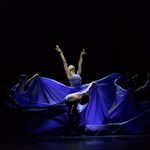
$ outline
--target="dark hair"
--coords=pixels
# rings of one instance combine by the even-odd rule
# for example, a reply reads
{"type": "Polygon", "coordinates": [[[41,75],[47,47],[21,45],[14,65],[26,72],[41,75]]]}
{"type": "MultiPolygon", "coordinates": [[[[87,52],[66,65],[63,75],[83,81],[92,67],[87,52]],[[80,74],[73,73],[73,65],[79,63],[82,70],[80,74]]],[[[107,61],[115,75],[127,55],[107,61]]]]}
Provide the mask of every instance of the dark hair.
{"type": "Polygon", "coordinates": [[[83,105],[87,103],[89,99],[89,98],[88,94],[84,93],[82,95],[82,99],[80,100],[80,104],[83,105]]]}
{"type": "Polygon", "coordinates": [[[19,82],[25,80],[29,79],[28,78],[28,76],[24,74],[20,74],[18,78],[18,80],[19,82]]]}

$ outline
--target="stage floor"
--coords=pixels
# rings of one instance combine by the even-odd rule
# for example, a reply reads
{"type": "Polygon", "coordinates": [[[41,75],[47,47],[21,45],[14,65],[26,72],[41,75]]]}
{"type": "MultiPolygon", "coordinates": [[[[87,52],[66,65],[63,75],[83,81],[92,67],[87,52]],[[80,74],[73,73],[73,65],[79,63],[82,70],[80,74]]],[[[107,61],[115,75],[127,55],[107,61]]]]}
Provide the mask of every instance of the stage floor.
{"type": "Polygon", "coordinates": [[[109,135],[105,136],[82,136],[78,137],[78,136],[71,137],[71,136],[66,137],[60,136],[62,137],[46,137],[18,138],[0,138],[0,150],[130,150],[128,149],[137,150],[149,150],[150,148],[150,135],[115,135],[107,136],[109,135]]]}

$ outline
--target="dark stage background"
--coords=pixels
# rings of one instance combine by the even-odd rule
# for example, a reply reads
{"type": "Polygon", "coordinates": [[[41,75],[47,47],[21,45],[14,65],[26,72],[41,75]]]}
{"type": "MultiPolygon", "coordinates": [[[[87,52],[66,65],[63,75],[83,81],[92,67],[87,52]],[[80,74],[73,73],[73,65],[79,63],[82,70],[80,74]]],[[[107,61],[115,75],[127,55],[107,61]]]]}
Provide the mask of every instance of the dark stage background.
{"type": "Polygon", "coordinates": [[[92,2],[84,1],[80,2],[74,1],[67,2],[61,1],[48,2],[44,1],[37,2],[17,1],[12,1],[4,0],[0,2],[0,48],[1,52],[0,59],[0,65],[1,73],[0,83],[1,87],[9,87],[15,83],[19,74],[24,73],[30,76],[38,72],[42,76],[48,77],[64,83],[69,84],[65,75],[61,59],[59,55],[54,48],[57,43],[62,49],[69,65],[71,63],[77,66],[80,52],[83,47],[85,48],[88,55],[84,57],[82,78],[83,76],[83,83],[91,82],[92,80],[96,80],[113,72],[125,72],[130,71],[134,73],[138,73],[143,74],[150,71],[150,65],[148,52],[150,48],[149,39],[149,20],[150,18],[149,3],[141,1],[106,1],[92,2]]]}

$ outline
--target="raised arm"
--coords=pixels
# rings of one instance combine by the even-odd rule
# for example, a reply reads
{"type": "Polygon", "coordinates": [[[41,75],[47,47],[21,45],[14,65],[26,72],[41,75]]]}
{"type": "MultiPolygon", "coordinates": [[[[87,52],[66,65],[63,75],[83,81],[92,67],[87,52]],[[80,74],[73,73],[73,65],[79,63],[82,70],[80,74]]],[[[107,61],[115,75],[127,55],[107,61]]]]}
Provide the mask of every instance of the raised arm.
{"type": "Polygon", "coordinates": [[[27,80],[27,84],[29,84],[32,79],[39,75],[37,72],[36,74],[35,74],[30,78],[27,80]]]}
{"type": "Polygon", "coordinates": [[[68,77],[69,77],[68,66],[67,62],[64,56],[62,51],[59,47],[57,44],[55,50],[57,50],[59,53],[61,57],[63,64],[65,72],[67,76],[68,77]]]}
{"type": "Polygon", "coordinates": [[[147,81],[144,85],[139,87],[140,88],[135,89],[135,92],[141,92],[145,90],[150,87],[150,81],[147,81]]]}
{"type": "Polygon", "coordinates": [[[87,88],[83,91],[82,92],[82,93],[86,93],[87,94],[91,89],[95,84],[96,86],[96,82],[94,81],[92,82],[91,82],[87,88]]]}
{"type": "Polygon", "coordinates": [[[88,53],[85,53],[85,49],[83,48],[80,54],[78,65],[78,69],[77,74],[81,74],[82,70],[83,56],[84,55],[88,53]]]}

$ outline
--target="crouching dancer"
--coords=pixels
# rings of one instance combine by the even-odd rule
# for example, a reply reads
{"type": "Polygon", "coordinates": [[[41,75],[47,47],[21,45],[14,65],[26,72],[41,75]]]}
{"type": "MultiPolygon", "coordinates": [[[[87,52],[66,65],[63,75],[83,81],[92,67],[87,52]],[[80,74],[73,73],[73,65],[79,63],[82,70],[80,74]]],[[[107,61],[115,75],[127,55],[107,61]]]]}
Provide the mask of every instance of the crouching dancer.
{"type": "Polygon", "coordinates": [[[77,104],[80,103],[82,105],[86,104],[88,102],[89,98],[88,92],[92,89],[91,88],[97,83],[94,81],[92,82],[91,82],[87,88],[81,92],[77,92],[73,93],[70,94],[65,97],[65,102],[67,103],[69,110],[69,120],[68,127],[66,133],[68,135],[80,135],[82,131],[82,128],[79,127],[79,114],[77,108],[77,104]]]}

